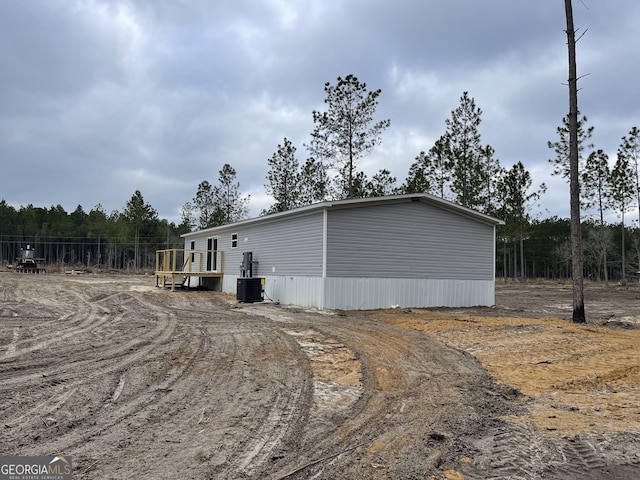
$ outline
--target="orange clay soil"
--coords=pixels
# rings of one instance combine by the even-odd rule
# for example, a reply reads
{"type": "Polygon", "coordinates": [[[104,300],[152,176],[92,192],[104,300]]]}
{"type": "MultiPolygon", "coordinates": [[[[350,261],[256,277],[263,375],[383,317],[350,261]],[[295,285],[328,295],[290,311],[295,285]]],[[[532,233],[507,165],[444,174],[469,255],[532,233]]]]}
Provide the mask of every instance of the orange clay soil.
{"type": "Polygon", "coordinates": [[[568,435],[586,431],[595,433],[640,430],[640,330],[574,324],[566,320],[551,318],[524,318],[465,315],[457,312],[421,310],[404,311],[386,310],[374,315],[388,324],[431,334],[446,344],[466,351],[475,356],[498,381],[515,388],[535,400],[529,416],[517,418],[521,422],[532,422],[546,430],[568,435]]]}

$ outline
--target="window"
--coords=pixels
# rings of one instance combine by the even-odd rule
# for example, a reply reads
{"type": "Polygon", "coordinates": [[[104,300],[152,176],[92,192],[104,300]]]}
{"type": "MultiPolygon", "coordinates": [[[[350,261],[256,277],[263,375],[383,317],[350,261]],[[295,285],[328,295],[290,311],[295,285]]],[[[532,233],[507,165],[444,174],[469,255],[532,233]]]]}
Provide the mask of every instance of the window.
{"type": "Polygon", "coordinates": [[[218,241],[217,237],[212,237],[207,239],[207,256],[206,254],[207,271],[217,271],[217,257],[218,241]]]}
{"type": "Polygon", "coordinates": [[[238,235],[237,233],[233,233],[231,236],[231,248],[237,248],[238,244],[238,235]]]}
{"type": "Polygon", "coordinates": [[[192,250],[191,257],[191,262],[193,263],[195,260],[195,253],[192,251],[195,250],[195,241],[191,241],[190,244],[190,250],[192,250]]]}

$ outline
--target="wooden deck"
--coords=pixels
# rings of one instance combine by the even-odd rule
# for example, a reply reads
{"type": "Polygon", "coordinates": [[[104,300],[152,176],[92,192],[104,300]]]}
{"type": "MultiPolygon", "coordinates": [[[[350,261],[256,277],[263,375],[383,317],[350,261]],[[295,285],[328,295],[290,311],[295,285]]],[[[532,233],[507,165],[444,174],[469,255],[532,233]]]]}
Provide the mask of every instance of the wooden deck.
{"type": "Polygon", "coordinates": [[[156,286],[164,288],[170,287],[173,292],[178,287],[182,287],[190,282],[191,277],[201,278],[223,278],[222,266],[223,252],[214,250],[196,250],[174,249],[156,250],[156,266],[155,270],[156,282],[156,286]]]}

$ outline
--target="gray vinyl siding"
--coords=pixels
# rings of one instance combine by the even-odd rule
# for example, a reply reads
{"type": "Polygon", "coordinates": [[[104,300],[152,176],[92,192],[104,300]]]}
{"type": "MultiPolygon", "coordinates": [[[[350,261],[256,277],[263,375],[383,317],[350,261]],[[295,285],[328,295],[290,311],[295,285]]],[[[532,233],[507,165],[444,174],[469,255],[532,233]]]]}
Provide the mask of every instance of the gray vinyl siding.
{"type": "Polygon", "coordinates": [[[329,210],[327,232],[327,277],[361,278],[452,279],[494,280],[494,227],[461,214],[422,202],[394,203],[329,210]]]}
{"type": "MultiPolygon", "coordinates": [[[[322,276],[323,226],[323,212],[317,211],[310,214],[264,221],[258,223],[225,227],[215,230],[215,233],[203,233],[196,237],[196,248],[206,249],[206,237],[218,236],[218,249],[223,251],[224,277],[239,276],[243,252],[252,250],[254,263],[253,277],[262,277],[273,275],[304,276],[322,276]],[[238,248],[232,248],[232,236],[236,232],[238,236],[238,248]]],[[[186,240],[187,246],[193,238],[189,236],[186,240]]]]}

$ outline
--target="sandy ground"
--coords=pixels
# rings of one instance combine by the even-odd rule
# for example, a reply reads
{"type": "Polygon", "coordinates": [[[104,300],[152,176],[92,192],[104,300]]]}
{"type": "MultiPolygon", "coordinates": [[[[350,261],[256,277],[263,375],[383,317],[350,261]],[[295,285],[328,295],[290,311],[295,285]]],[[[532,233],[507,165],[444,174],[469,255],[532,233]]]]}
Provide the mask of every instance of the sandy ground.
{"type": "Polygon", "coordinates": [[[24,275],[0,272],[0,455],[66,454],[73,457],[76,479],[309,479],[510,479],[640,479],[640,316],[640,286],[587,285],[587,326],[571,325],[571,285],[558,283],[530,284],[497,282],[496,307],[463,309],[403,309],[363,312],[324,312],[267,304],[237,304],[232,297],[206,292],[172,292],[155,288],[154,277],[92,275],[24,275]]]}

